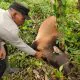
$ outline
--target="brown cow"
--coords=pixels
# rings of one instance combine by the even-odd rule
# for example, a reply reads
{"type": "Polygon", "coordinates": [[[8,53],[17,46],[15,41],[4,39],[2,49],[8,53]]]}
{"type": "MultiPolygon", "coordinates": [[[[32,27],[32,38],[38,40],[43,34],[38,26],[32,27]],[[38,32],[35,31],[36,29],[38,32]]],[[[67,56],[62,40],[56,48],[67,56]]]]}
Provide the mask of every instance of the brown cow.
{"type": "MultiPolygon", "coordinates": [[[[39,29],[39,30],[36,38],[35,41],[33,42],[33,45],[32,45],[34,49],[44,53],[43,52],[47,54],[47,53],[52,53],[53,52],[53,47],[55,45],[55,43],[58,36],[57,26],[56,26],[56,17],[52,16],[48,18],[41,25],[39,29]],[[46,53],[46,52],[48,52],[46,53]]],[[[44,55],[45,55],[45,54],[44,55]]],[[[46,55],[47,56],[47,55],[46,55]]]]}
{"type": "Polygon", "coordinates": [[[70,68],[71,68],[70,64],[67,62],[69,62],[69,58],[68,58],[67,54],[64,53],[60,50],[58,49],[60,48],[54,47],[56,42],[56,40],[58,36],[58,32],[57,28],[56,17],[52,16],[51,16],[49,17],[45,20],[43,22],[40,27],[38,31],[38,33],[35,40],[32,45],[32,47],[36,50],[40,52],[42,58],[45,59],[46,59],[46,61],[57,68],[58,68],[62,65],[64,64],[64,70],[65,74],[69,72],[70,72],[70,68]],[[55,52],[57,53],[52,53],[55,52]]]}

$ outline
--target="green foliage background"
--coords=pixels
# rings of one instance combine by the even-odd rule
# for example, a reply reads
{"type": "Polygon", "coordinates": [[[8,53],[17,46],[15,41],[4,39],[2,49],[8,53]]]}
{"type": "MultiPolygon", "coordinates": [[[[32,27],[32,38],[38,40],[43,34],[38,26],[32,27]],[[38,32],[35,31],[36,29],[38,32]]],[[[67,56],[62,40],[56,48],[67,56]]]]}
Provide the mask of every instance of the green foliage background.
{"type": "MultiPolygon", "coordinates": [[[[61,34],[58,40],[58,42],[63,43],[65,44],[65,48],[67,52],[68,51],[72,59],[73,58],[76,64],[77,62],[79,67],[80,65],[80,13],[78,9],[77,10],[77,5],[78,1],[76,0],[60,0],[62,1],[62,5],[60,9],[59,9],[57,0],[54,0],[55,2],[54,6],[50,1],[51,0],[15,0],[17,1],[23,3],[24,5],[29,7],[30,8],[30,12],[29,14],[31,18],[31,20],[25,21],[25,23],[20,29],[20,34],[22,39],[29,45],[31,45],[32,41],[36,38],[35,37],[37,34],[38,29],[43,20],[49,16],[55,15],[57,18],[58,27],[59,31],[61,34]],[[61,14],[58,13],[60,12],[61,14]]],[[[23,66],[23,67],[29,63],[25,61],[28,59],[27,58],[25,60],[26,55],[22,52],[21,52],[14,47],[13,47],[8,43],[9,60],[10,66],[13,67],[19,67],[23,66]],[[15,57],[15,54],[19,54],[17,55],[15,57]],[[20,63],[18,64],[15,63],[20,63]],[[20,62],[19,60],[20,58],[20,62]]],[[[7,9],[8,9],[9,6],[14,0],[0,0],[0,8],[7,9]]],[[[37,60],[31,59],[28,60],[32,60],[31,64],[29,65],[33,65],[33,62],[36,66],[38,64],[39,66],[43,63],[39,62],[35,63],[36,61],[37,60]]],[[[9,79],[4,79],[7,80],[9,79]]]]}

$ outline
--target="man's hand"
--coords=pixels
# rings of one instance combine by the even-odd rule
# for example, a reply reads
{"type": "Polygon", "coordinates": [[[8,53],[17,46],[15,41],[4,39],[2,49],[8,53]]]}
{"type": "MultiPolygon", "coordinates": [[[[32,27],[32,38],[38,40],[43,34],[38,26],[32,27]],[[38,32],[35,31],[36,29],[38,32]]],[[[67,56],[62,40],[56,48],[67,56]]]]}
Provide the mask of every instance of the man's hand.
{"type": "Polygon", "coordinates": [[[39,59],[43,57],[43,53],[38,51],[36,51],[35,57],[39,59]]]}
{"type": "Polygon", "coordinates": [[[6,55],[6,53],[4,53],[0,48],[0,58],[1,60],[5,59],[6,55]]]}

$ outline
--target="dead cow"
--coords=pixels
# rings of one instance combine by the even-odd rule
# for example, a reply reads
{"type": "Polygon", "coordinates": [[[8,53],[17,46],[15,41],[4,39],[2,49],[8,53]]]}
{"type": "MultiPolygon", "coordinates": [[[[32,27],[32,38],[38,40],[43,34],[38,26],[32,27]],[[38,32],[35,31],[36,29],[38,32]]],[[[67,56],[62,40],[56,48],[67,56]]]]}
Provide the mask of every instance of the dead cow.
{"type": "Polygon", "coordinates": [[[59,50],[60,49],[56,47],[57,49],[57,51],[54,47],[56,42],[56,40],[58,36],[58,32],[57,28],[56,17],[55,16],[51,16],[49,17],[45,20],[43,22],[40,27],[38,31],[38,33],[35,40],[34,41],[32,45],[32,47],[36,50],[40,52],[42,58],[44,59],[49,63],[57,68],[58,68],[62,65],[64,64],[64,69],[63,69],[65,74],[69,72],[70,72],[70,68],[71,68],[70,64],[68,63],[69,61],[68,56],[66,54],[59,50]],[[62,54],[57,54],[60,52],[62,54]],[[57,53],[52,53],[55,52],[57,53]]]}

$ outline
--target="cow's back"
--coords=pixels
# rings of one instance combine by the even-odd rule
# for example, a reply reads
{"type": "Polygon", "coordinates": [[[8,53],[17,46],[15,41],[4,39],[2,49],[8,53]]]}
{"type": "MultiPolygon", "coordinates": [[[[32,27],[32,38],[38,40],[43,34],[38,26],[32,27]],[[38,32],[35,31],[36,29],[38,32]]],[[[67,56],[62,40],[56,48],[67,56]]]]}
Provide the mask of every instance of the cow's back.
{"type": "Polygon", "coordinates": [[[48,37],[48,39],[53,37],[50,36],[57,36],[58,34],[56,23],[56,17],[55,16],[51,16],[49,17],[45,20],[43,21],[38,31],[38,33],[36,39],[36,40],[41,39],[47,39],[48,37]]]}

